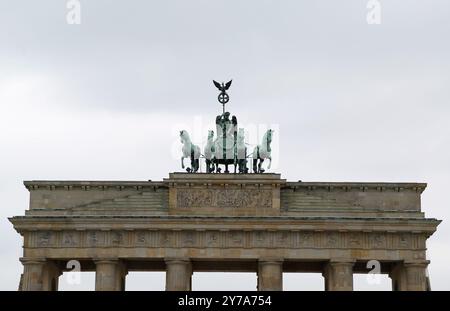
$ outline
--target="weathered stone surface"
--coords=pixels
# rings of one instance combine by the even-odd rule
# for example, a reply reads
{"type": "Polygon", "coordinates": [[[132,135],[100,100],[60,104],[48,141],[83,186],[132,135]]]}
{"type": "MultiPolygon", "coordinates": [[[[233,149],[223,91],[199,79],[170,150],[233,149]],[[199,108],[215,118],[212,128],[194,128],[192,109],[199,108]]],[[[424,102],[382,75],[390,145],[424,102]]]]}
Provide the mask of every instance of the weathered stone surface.
{"type": "Polygon", "coordinates": [[[261,258],[258,265],[258,291],[281,291],[283,288],[282,276],[283,270],[283,260],[279,259],[261,258]]]}
{"type": "Polygon", "coordinates": [[[67,260],[78,259],[84,270],[97,270],[96,289],[101,290],[123,290],[126,270],[167,270],[167,290],[190,290],[192,271],[252,271],[258,273],[258,286],[260,290],[282,290],[282,271],[323,272],[327,290],[352,290],[352,271],[368,272],[362,268],[370,260],[380,260],[383,273],[389,273],[393,281],[393,288],[400,290],[424,290],[428,288],[426,273],[426,241],[435,231],[440,221],[425,217],[420,208],[420,196],[426,185],[413,183],[324,183],[286,182],[277,174],[197,174],[175,173],[161,182],[39,181],[24,182],[31,195],[30,207],[25,216],[17,216],[9,219],[24,238],[24,270],[21,289],[26,290],[56,290],[59,275],[67,260]]]}
{"type": "Polygon", "coordinates": [[[192,276],[192,266],[190,261],[186,259],[182,258],[168,258],[165,260],[166,266],[166,291],[187,291],[191,290],[192,276]]]}
{"type": "Polygon", "coordinates": [[[332,258],[325,266],[324,270],[323,275],[325,279],[325,290],[330,291],[353,291],[353,266],[356,260],[352,259],[340,259],[332,258]]]}

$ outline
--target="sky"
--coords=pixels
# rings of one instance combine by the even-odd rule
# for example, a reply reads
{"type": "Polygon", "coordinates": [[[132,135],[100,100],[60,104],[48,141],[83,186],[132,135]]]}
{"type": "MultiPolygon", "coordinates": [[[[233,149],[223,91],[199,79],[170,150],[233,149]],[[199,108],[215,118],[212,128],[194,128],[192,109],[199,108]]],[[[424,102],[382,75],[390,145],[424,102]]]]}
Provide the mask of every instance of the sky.
{"type": "MultiPolygon", "coordinates": [[[[215,117],[222,111],[212,79],[225,82],[233,78],[227,110],[238,117],[239,125],[246,128],[250,147],[257,144],[266,128],[274,128],[274,164],[271,171],[281,173],[287,180],[320,181],[346,181],[425,182],[429,184],[422,196],[422,209],[428,217],[444,220],[428,242],[429,271],[432,289],[449,290],[450,260],[447,194],[449,181],[450,160],[450,2],[446,0],[380,0],[381,24],[368,24],[367,0],[315,1],[228,0],[154,1],[81,0],[81,24],[67,24],[66,0],[14,1],[0,0],[0,205],[0,290],[16,290],[22,268],[19,260],[22,241],[6,218],[23,214],[28,206],[28,192],[23,185],[24,180],[159,180],[180,169],[179,129],[189,130],[194,143],[203,146],[215,117]]],[[[194,274],[194,289],[235,289],[237,276],[243,289],[253,289],[256,279],[252,274],[215,274],[194,274]]],[[[285,289],[324,289],[321,275],[285,275],[285,289]]],[[[162,274],[133,273],[128,276],[130,289],[163,288],[162,274]]],[[[381,286],[369,286],[364,277],[355,276],[355,289],[390,289],[389,278],[383,277],[381,286]]],[[[93,274],[85,274],[82,288],[93,288],[93,274]]],[[[72,287],[62,283],[61,289],[72,287]]]]}

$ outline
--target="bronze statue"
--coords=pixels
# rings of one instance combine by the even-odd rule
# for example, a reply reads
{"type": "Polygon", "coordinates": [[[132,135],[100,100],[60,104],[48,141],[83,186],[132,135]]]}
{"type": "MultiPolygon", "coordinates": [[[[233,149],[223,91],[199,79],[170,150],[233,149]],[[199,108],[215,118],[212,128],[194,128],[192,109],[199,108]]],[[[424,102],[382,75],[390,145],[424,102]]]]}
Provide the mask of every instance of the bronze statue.
{"type": "Polygon", "coordinates": [[[229,100],[229,96],[226,92],[229,88],[231,86],[232,80],[228,81],[230,82],[224,83],[222,82],[221,84],[214,80],[213,81],[214,85],[221,91],[219,95],[218,96],[218,101],[222,104],[223,108],[223,115],[225,112],[225,105],[229,100]]]}
{"type": "MultiPolygon", "coordinates": [[[[271,145],[273,131],[269,130],[265,133],[262,143],[255,148],[250,156],[247,155],[247,146],[245,142],[245,135],[243,127],[238,129],[238,122],[236,116],[230,117],[230,113],[225,111],[225,105],[229,100],[229,96],[226,91],[231,87],[232,80],[226,83],[219,83],[213,79],[214,85],[218,88],[220,92],[217,100],[223,105],[223,111],[221,115],[216,116],[216,137],[214,140],[214,131],[209,130],[206,145],[203,151],[206,164],[206,173],[221,172],[219,165],[225,165],[225,169],[224,173],[229,173],[228,165],[234,165],[234,173],[249,173],[247,157],[253,157],[253,173],[263,173],[262,163],[265,159],[269,159],[268,169],[270,169],[271,163],[271,145]]],[[[191,167],[185,169],[191,173],[196,173],[199,169],[200,148],[191,142],[189,135],[184,129],[180,134],[181,141],[183,144],[181,163],[184,170],[183,158],[190,158],[191,162],[191,167]]]]}

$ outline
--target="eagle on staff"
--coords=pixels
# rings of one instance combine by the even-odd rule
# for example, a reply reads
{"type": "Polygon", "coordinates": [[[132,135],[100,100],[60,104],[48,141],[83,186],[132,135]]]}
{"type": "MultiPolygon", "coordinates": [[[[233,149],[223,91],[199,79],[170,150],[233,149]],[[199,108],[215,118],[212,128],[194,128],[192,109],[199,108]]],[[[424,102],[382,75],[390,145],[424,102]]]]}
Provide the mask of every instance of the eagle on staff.
{"type": "Polygon", "coordinates": [[[225,92],[230,88],[232,81],[231,79],[229,82],[225,83],[224,82],[220,83],[214,80],[213,81],[214,85],[217,87],[220,92],[220,93],[218,96],[218,100],[223,106],[223,112],[225,112],[225,105],[229,100],[229,95],[225,92]]]}

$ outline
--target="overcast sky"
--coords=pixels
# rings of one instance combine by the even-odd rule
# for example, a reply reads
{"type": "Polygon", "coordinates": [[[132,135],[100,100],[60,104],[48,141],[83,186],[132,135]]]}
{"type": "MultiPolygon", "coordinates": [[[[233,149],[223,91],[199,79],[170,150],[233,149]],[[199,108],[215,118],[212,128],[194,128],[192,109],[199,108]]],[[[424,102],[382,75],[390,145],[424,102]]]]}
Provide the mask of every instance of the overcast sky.
{"type": "MultiPolygon", "coordinates": [[[[180,169],[178,130],[185,129],[193,133],[194,142],[202,144],[215,117],[221,110],[211,79],[222,81],[233,79],[227,110],[238,116],[239,125],[276,127],[274,170],[289,180],[320,181],[394,181],[427,182],[429,186],[423,194],[423,208],[427,217],[445,220],[428,242],[429,267],[432,289],[449,289],[450,236],[448,196],[450,160],[450,2],[446,0],[381,0],[381,25],[368,25],[366,0],[320,1],[241,1],[229,0],[153,1],[81,0],[81,25],[69,25],[66,21],[66,1],[56,0],[25,1],[0,0],[0,270],[0,290],[16,290],[22,268],[19,260],[22,241],[5,217],[23,214],[28,205],[28,193],[21,181],[34,179],[67,180],[159,180],[180,169]]],[[[256,277],[241,275],[239,284],[231,273],[226,276],[196,274],[194,278],[194,289],[222,288],[229,289],[254,289],[256,277]]],[[[323,289],[321,276],[290,276],[285,277],[285,287],[292,289],[323,289]]],[[[162,288],[164,283],[160,273],[152,277],[143,273],[130,276],[130,288],[162,288]]],[[[355,289],[371,289],[361,277],[355,277],[355,289]]],[[[92,275],[86,277],[85,288],[94,288],[92,275]]],[[[387,277],[380,288],[391,288],[387,277]]]]}

